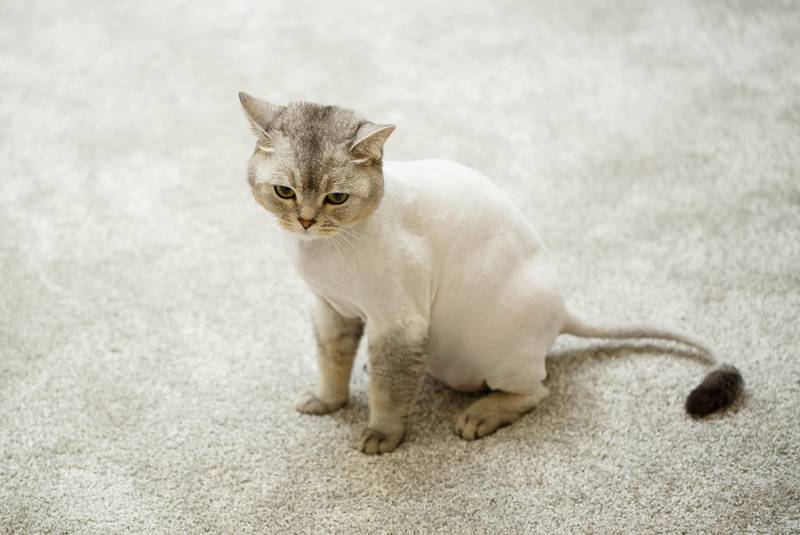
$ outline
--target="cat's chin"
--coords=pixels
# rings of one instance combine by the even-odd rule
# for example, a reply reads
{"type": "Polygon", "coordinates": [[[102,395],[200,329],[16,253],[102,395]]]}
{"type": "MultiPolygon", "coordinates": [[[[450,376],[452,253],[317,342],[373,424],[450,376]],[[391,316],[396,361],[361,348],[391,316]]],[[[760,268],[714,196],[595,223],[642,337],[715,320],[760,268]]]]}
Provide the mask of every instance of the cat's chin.
{"type": "Polygon", "coordinates": [[[340,233],[337,231],[333,232],[319,233],[312,230],[288,230],[284,229],[285,232],[290,235],[296,239],[303,241],[311,241],[328,239],[336,236],[340,233]]]}

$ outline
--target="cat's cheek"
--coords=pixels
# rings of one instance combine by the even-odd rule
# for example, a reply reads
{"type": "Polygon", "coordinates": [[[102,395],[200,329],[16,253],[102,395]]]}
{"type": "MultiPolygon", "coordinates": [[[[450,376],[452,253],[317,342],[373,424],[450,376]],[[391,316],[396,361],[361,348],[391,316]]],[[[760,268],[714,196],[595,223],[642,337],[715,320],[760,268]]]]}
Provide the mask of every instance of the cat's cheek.
{"type": "Polygon", "coordinates": [[[287,222],[283,220],[279,220],[279,225],[282,229],[283,230],[289,233],[297,233],[298,231],[291,223],[287,223],[287,222]]]}
{"type": "Polygon", "coordinates": [[[359,215],[363,211],[363,207],[358,203],[354,203],[347,206],[343,205],[329,210],[327,214],[326,221],[335,226],[345,226],[357,220],[359,215]]]}
{"type": "Polygon", "coordinates": [[[270,213],[280,217],[279,212],[275,208],[271,199],[267,196],[253,188],[252,192],[254,197],[260,206],[270,213]]]}

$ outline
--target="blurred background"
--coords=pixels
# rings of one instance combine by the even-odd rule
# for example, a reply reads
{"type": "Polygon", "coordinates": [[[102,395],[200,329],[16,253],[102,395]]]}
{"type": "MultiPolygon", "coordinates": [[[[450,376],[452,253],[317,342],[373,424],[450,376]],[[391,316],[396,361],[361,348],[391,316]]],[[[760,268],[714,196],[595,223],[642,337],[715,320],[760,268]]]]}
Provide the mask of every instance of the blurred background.
{"type": "Polygon", "coordinates": [[[799,526],[797,397],[800,389],[797,318],[800,307],[800,10],[796,2],[562,2],[558,1],[430,2],[22,2],[2,0],[0,9],[0,532],[319,532],[392,531],[532,532],[791,531],[799,526]],[[399,125],[386,147],[386,159],[450,158],[475,167],[507,191],[544,236],[561,268],[570,301],[589,315],[675,324],[706,337],[742,370],[750,386],[744,409],[706,423],[691,423],[681,413],[681,400],[703,373],[698,365],[649,346],[633,350],[583,341],[561,341],[554,351],[549,401],[517,425],[470,445],[451,434],[451,418],[471,399],[426,382],[405,444],[393,455],[369,460],[346,447],[366,418],[366,375],[356,372],[350,405],[334,417],[311,419],[292,412],[293,397],[315,384],[314,346],[305,306],[309,295],[283,255],[264,211],[250,198],[244,168],[254,144],[236,98],[240,90],[279,104],[299,99],[354,108],[371,120],[399,125]]]}

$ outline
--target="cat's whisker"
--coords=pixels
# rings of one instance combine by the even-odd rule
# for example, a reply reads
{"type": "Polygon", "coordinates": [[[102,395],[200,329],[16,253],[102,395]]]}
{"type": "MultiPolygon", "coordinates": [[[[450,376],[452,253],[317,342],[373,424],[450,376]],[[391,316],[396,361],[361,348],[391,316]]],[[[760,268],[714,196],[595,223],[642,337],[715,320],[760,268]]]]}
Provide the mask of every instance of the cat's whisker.
{"type": "Polygon", "coordinates": [[[364,251],[371,256],[379,256],[380,254],[375,244],[351,230],[347,229],[343,229],[343,232],[346,237],[354,242],[354,248],[357,247],[364,251]]]}
{"type": "Polygon", "coordinates": [[[349,278],[352,278],[356,276],[358,271],[356,263],[352,254],[344,248],[349,245],[346,235],[339,234],[330,240],[334,245],[337,251],[338,258],[347,263],[350,267],[349,278]]]}

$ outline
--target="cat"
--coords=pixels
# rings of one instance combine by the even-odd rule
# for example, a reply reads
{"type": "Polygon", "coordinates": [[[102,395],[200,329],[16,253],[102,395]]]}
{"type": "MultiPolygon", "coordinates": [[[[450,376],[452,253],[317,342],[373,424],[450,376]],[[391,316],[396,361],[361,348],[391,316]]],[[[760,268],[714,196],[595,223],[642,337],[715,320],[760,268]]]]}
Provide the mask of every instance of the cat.
{"type": "MultiPolygon", "coordinates": [[[[645,337],[677,341],[698,348],[711,364],[717,363],[710,348],[688,334],[646,326],[634,327],[594,324],[581,319],[567,307],[558,288],[557,273],[542,240],[521,212],[496,185],[473,169],[446,160],[383,161],[383,146],[396,127],[373,123],[346,108],[299,102],[280,107],[240,92],[240,101],[257,141],[247,169],[248,181],[256,201],[276,218],[284,250],[315,296],[313,320],[320,380],[319,389],[300,398],[296,410],[309,414],[333,413],[348,401],[350,375],[361,336],[367,334],[369,370],[369,423],[354,445],[366,455],[393,451],[404,438],[407,418],[425,372],[459,391],[490,391],[457,416],[454,431],[466,441],[484,437],[531,410],[547,396],[545,361],[546,352],[559,334],[604,338],[645,337]]],[[[685,408],[690,415],[703,416],[731,405],[743,389],[743,379],[736,367],[724,365],[712,370],[686,400],[685,408]]]]}

